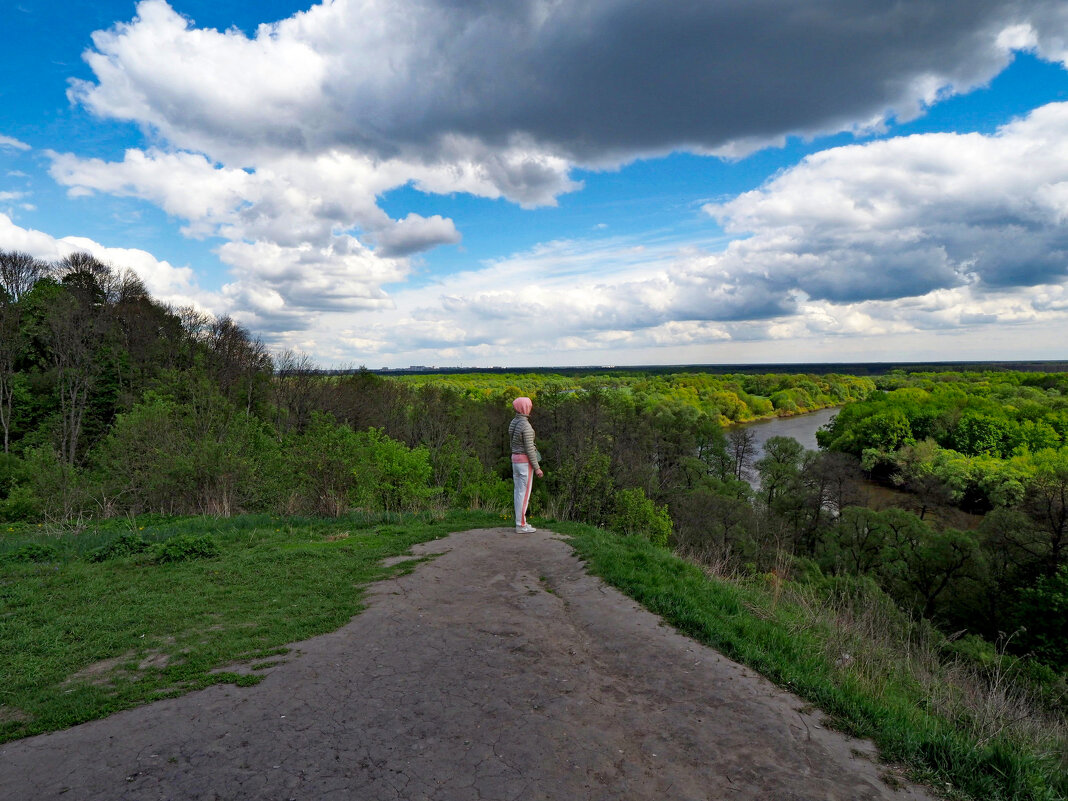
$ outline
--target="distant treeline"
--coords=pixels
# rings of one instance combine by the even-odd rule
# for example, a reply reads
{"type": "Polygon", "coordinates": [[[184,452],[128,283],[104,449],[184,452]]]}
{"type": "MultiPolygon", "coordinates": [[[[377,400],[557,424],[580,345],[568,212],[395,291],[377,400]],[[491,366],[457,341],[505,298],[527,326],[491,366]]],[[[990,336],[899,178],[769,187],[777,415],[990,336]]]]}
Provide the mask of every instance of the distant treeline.
{"type": "Polygon", "coordinates": [[[480,399],[505,396],[571,393],[595,391],[617,391],[628,395],[640,410],[651,414],[664,407],[687,407],[709,416],[722,425],[745,422],[768,416],[804,413],[861,399],[876,387],[870,379],[844,374],[714,374],[682,372],[639,373],[619,371],[605,372],[596,371],[583,374],[540,373],[456,373],[401,376],[396,379],[415,386],[446,386],[470,398],[480,399]]]}
{"type": "MultiPolygon", "coordinates": [[[[630,376],[699,373],[714,375],[747,374],[812,374],[816,375],[839,374],[875,377],[898,373],[963,372],[1068,372],[1068,360],[1025,360],[1019,361],[868,362],[844,362],[664,365],[590,366],[474,367],[438,367],[412,366],[405,368],[384,368],[371,370],[376,374],[392,376],[397,375],[510,374],[554,374],[563,376],[614,375],[630,376]]],[[[342,374],[356,372],[352,369],[333,368],[321,370],[325,374],[342,374]]]]}

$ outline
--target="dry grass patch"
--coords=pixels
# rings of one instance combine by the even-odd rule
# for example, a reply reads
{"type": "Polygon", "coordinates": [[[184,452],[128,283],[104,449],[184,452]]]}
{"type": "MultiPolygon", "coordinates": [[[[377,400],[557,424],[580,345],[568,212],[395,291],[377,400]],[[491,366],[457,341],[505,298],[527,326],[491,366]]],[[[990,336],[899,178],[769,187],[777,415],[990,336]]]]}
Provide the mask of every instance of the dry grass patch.
{"type": "Polygon", "coordinates": [[[32,716],[23,710],[9,705],[0,705],[0,724],[9,723],[27,723],[32,720],[32,716]]]}
{"type": "Polygon", "coordinates": [[[140,672],[152,670],[162,670],[174,663],[175,656],[159,650],[150,650],[143,656],[131,651],[124,654],[95,662],[71,674],[63,684],[68,685],[83,682],[98,686],[105,686],[113,683],[116,679],[123,678],[136,681],[140,672]],[[127,666],[136,661],[136,668],[132,670],[127,666]]]}

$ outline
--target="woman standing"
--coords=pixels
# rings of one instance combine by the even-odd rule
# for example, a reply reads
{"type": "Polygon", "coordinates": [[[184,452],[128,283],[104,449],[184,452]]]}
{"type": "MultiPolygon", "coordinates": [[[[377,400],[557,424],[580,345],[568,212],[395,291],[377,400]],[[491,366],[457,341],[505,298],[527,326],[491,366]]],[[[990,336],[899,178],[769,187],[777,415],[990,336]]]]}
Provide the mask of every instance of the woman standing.
{"type": "Polygon", "coordinates": [[[514,507],[517,533],[532,533],[537,530],[526,522],[526,513],[534,476],[541,478],[544,474],[540,467],[540,456],[535,446],[535,433],[528,418],[532,408],[532,400],[526,396],[514,399],[513,406],[517,414],[509,425],[509,435],[511,447],[514,488],[514,507]]]}

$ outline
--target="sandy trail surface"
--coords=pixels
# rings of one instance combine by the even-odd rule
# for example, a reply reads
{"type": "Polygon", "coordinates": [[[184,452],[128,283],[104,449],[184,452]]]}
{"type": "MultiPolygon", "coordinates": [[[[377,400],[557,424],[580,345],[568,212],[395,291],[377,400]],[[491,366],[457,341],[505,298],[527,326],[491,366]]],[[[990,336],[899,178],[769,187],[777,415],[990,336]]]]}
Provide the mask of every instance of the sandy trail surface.
{"type": "Polygon", "coordinates": [[[415,548],[415,555],[437,554],[410,574],[373,585],[366,610],[336,632],[298,643],[286,662],[269,669],[260,685],[248,688],[223,685],[127,711],[71,729],[0,745],[0,797],[9,801],[45,799],[301,799],[477,801],[594,799],[816,801],[931,798],[918,788],[889,789],[868,745],[826,729],[803,702],[709,648],[682,636],[620,593],[585,573],[569,546],[550,531],[518,536],[508,528],[462,532],[415,548]]]}

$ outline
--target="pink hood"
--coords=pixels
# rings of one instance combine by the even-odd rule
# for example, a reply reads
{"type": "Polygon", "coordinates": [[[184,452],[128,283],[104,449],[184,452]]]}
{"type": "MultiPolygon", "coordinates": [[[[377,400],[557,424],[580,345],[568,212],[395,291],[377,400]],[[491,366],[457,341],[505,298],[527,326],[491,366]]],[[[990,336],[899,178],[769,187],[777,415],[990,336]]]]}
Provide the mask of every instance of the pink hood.
{"type": "Polygon", "coordinates": [[[518,397],[513,402],[513,408],[520,414],[529,415],[532,409],[532,402],[530,398],[526,397],[518,397]]]}

